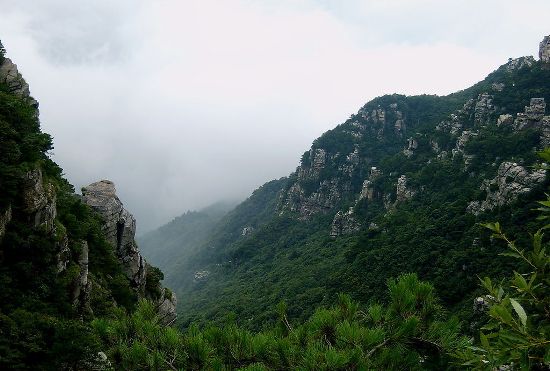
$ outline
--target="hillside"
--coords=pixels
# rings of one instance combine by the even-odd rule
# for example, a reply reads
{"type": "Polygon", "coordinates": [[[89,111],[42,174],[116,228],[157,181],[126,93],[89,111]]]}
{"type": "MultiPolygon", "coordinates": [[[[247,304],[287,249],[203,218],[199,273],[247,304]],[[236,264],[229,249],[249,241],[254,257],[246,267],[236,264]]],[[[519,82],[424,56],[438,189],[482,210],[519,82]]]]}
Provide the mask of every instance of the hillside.
{"type": "Polygon", "coordinates": [[[5,56],[5,51],[0,44],[0,368],[23,370],[66,370],[107,369],[108,362],[91,324],[96,319],[109,318],[134,310],[139,300],[147,299],[152,303],[161,323],[168,324],[175,320],[176,297],[161,285],[162,273],[143,259],[134,240],[136,221],[116,196],[114,183],[103,180],[84,188],[82,196],[75,194],[74,189],[62,175],[62,169],[50,159],[48,151],[53,148],[51,137],[40,130],[38,103],[30,95],[29,87],[13,62],[5,56]]]}
{"type": "Polygon", "coordinates": [[[537,152],[550,144],[550,116],[546,116],[546,103],[550,98],[550,69],[542,48],[540,61],[528,56],[512,59],[472,87],[447,96],[418,96],[386,95],[370,101],[343,123],[314,141],[310,149],[302,155],[300,167],[286,178],[268,183],[223,218],[199,241],[194,241],[195,251],[178,258],[178,276],[169,280],[181,300],[178,307],[181,326],[209,321],[220,323],[232,312],[242,326],[256,329],[264,327],[278,318],[275,308],[279,300],[287,301],[289,319],[303,321],[313,313],[315,307],[332,305],[338,292],[348,293],[361,304],[379,300],[384,294],[386,281],[403,273],[416,272],[423,279],[433,282],[446,307],[467,319],[478,287],[477,276],[502,277],[510,268],[505,259],[495,259],[498,248],[481,230],[478,223],[499,220],[513,233],[531,230],[535,220],[533,200],[542,199],[548,184],[546,171],[531,167],[537,162],[537,152]]]}

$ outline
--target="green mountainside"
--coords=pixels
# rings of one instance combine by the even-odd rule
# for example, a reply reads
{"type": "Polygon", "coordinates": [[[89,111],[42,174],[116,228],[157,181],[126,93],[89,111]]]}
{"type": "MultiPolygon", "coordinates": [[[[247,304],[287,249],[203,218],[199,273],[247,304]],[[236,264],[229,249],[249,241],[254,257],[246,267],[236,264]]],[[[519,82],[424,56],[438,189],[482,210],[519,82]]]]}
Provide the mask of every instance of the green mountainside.
{"type": "MultiPolygon", "coordinates": [[[[177,262],[178,272],[169,279],[179,299],[180,326],[211,321],[222,323],[232,312],[240,324],[254,330],[277,321],[276,304],[282,300],[287,302],[289,319],[305,321],[318,306],[331,306],[339,292],[345,292],[360,303],[368,303],[384,297],[386,280],[404,273],[416,272],[420,278],[433,283],[445,306],[466,319],[471,315],[471,303],[479,290],[477,276],[503,277],[511,269],[508,260],[495,257],[500,248],[481,232],[480,222],[499,220],[513,233],[532,230],[535,223],[534,200],[542,199],[549,183],[545,171],[532,168],[537,160],[536,151],[550,144],[550,117],[545,115],[545,104],[550,98],[550,70],[547,64],[528,56],[510,61],[470,88],[447,96],[416,96],[388,95],[371,100],[345,122],[314,141],[310,150],[303,154],[300,167],[287,178],[267,183],[225,217],[195,244],[193,253],[183,252],[177,262]]],[[[158,249],[166,245],[157,240],[158,249]]]]}
{"type": "Polygon", "coordinates": [[[550,271],[549,240],[543,233],[550,228],[550,195],[546,195],[550,165],[550,116],[544,115],[550,94],[550,35],[541,42],[540,62],[531,57],[512,60],[471,88],[446,97],[386,95],[368,103],[343,124],[321,136],[302,157],[301,165],[288,177],[266,183],[239,205],[217,204],[198,212],[189,212],[141,239],[145,251],[167,271],[167,279],[180,297],[180,321],[176,322],[176,294],[161,285],[163,272],[145,261],[135,240],[136,220],[123,206],[111,181],[103,180],[88,185],[78,196],[47,153],[52,149],[52,138],[40,130],[37,102],[31,97],[27,84],[0,44],[0,370],[427,370],[458,369],[494,370],[515,369],[547,370],[550,366],[550,271]]]}

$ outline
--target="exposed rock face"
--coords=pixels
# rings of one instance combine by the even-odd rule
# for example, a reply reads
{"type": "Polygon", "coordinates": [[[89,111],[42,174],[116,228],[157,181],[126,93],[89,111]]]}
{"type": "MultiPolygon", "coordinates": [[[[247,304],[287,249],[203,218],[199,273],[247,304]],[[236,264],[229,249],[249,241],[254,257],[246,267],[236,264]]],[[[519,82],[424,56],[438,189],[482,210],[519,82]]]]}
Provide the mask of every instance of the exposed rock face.
{"type": "Polygon", "coordinates": [[[544,118],[546,105],[544,98],[531,98],[529,106],[525,106],[524,113],[518,113],[513,125],[516,130],[520,130],[528,128],[536,127],[540,127],[540,121],[544,118]]]}
{"type": "MultiPolygon", "coordinates": [[[[102,180],[83,188],[83,202],[89,205],[103,217],[102,227],[106,240],[116,248],[117,255],[123,266],[125,274],[137,291],[142,292],[145,286],[147,273],[147,263],[140,253],[135,240],[136,221],[132,214],[127,211],[116,194],[114,183],[108,180],[102,180]]],[[[175,294],[171,293],[167,295],[168,291],[159,285],[159,290],[163,293],[159,299],[155,300],[159,317],[164,324],[170,324],[174,322],[176,317],[176,307],[177,299],[175,294]]]]}
{"type": "Polygon", "coordinates": [[[12,217],[12,209],[10,204],[7,209],[1,212],[0,213],[0,241],[1,241],[5,233],[7,224],[11,221],[12,217]]]}
{"type": "Polygon", "coordinates": [[[38,107],[38,103],[33,99],[30,96],[29,86],[18,71],[17,66],[8,58],[4,58],[4,61],[0,65],[0,82],[1,82],[7,85],[10,92],[22,98],[26,98],[32,106],[36,108],[38,107]]]}
{"type": "Polygon", "coordinates": [[[112,245],[116,247],[117,254],[124,267],[126,276],[132,282],[133,286],[140,289],[144,287],[146,272],[145,261],[139,251],[134,239],[136,227],[136,222],[133,216],[124,208],[122,203],[117,196],[114,184],[110,181],[106,180],[102,180],[83,188],[83,202],[90,206],[103,217],[103,224],[102,226],[105,237],[112,245]]]}
{"type": "Polygon", "coordinates": [[[255,229],[251,226],[247,226],[242,229],[241,235],[244,236],[250,235],[254,230],[255,229]]]}
{"type": "Polygon", "coordinates": [[[541,169],[531,172],[516,163],[508,162],[503,162],[499,167],[496,177],[491,180],[486,181],[482,184],[481,189],[487,191],[487,197],[483,202],[475,201],[471,202],[467,207],[467,211],[476,215],[485,211],[494,209],[494,208],[508,204],[516,200],[519,195],[530,192],[534,186],[543,182],[546,175],[546,171],[541,169]]]}
{"type": "Polygon", "coordinates": [[[57,242],[58,252],[56,257],[57,265],[57,273],[60,273],[66,270],[68,264],[70,260],[71,254],[69,247],[69,243],[68,238],[65,233],[60,239],[58,243],[57,242]]]}
{"type": "Polygon", "coordinates": [[[507,125],[511,125],[512,124],[514,120],[512,115],[508,114],[501,114],[497,120],[497,126],[507,125]]]}
{"type": "Polygon", "coordinates": [[[415,192],[407,187],[407,178],[405,175],[401,175],[398,180],[397,182],[396,191],[396,202],[401,202],[410,199],[413,195],[414,197],[415,192]]]}
{"type": "Polygon", "coordinates": [[[506,65],[506,69],[511,72],[517,70],[527,67],[531,67],[535,62],[535,60],[532,56],[528,56],[526,57],[522,57],[514,59],[509,59],[508,63],[506,65]]]}
{"type": "Polygon", "coordinates": [[[318,188],[308,196],[299,182],[294,183],[283,197],[280,209],[281,214],[287,211],[298,213],[301,219],[307,219],[316,214],[330,210],[340,201],[343,192],[348,192],[352,189],[350,182],[339,178],[335,178],[330,180],[325,180],[319,183],[318,188]]]}
{"type": "Polygon", "coordinates": [[[160,321],[165,325],[172,325],[177,318],[177,314],[176,310],[177,306],[177,300],[176,295],[171,292],[166,291],[165,289],[161,299],[157,302],[156,306],[160,321]]]}
{"type": "Polygon", "coordinates": [[[550,63],[550,36],[545,36],[539,45],[539,57],[542,63],[550,63]]]}
{"type": "Polygon", "coordinates": [[[474,113],[474,119],[476,124],[482,124],[487,123],[491,115],[495,110],[493,103],[493,96],[487,93],[483,93],[479,95],[475,104],[474,113]]]}
{"type": "Polygon", "coordinates": [[[346,212],[338,211],[333,220],[331,228],[330,237],[336,237],[354,233],[360,230],[360,223],[356,219],[354,213],[353,208],[351,208],[346,212]]]}
{"type": "Polygon", "coordinates": [[[22,191],[23,199],[23,212],[28,215],[29,220],[34,228],[43,227],[47,232],[52,233],[55,227],[56,209],[56,195],[54,187],[50,184],[43,185],[42,173],[40,169],[35,169],[27,172],[23,179],[23,187],[22,191]]]}
{"type": "Polygon", "coordinates": [[[74,307],[78,308],[80,313],[92,313],[91,309],[89,305],[91,289],[92,289],[92,283],[88,276],[89,272],[89,249],[86,241],[80,241],[81,248],[81,252],[79,256],[78,261],[80,272],[78,277],[74,284],[72,295],[73,305],[74,307]]]}
{"type": "Polygon", "coordinates": [[[412,137],[407,139],[407,147],[403,150],[403,154],[408,157],[411,157],[414,153],[415,150],[418,149],[418,142],[414,137],[413,139],[412,137]]]}
{"type": "Polygon", "coordinates": [[[374,187],[374,181],[383,173],[376,167],[371,167],[370,173],[368,178],[363,182],[362,189],[359,196],[359,200],[366,199],[370,201],[378,197],[380,195],[376,191],[374,187]]]}

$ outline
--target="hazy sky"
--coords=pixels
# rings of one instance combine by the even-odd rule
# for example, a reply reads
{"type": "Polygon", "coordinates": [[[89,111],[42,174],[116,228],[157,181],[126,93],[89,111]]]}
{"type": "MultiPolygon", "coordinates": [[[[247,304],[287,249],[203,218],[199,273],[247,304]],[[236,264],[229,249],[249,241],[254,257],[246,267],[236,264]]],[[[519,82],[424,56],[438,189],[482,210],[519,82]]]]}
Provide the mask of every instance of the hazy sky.
{"type": "Polygon", "coordinates": [[[112,179],[125,206],[136,216],[140,232],[149,230],[190,209],[200,208],[221,199],[246,198],[252,190],[270,179],[286,176],[297,167],[299,158],[317,136],[345,120],[371,98],[387,93],[417,94],[421,93],[446,94],[470,86],[512,57],[538,54],[538,43],[549,33],[550,1],[389,0],[371,1],[341,0],[218,0],[0,0],[0,39],[30,85],[32,95],[39,100],[43,130],[54,136],[53,158],[64,168],[67,178],[78,188],[100,179],[112,179]]]}

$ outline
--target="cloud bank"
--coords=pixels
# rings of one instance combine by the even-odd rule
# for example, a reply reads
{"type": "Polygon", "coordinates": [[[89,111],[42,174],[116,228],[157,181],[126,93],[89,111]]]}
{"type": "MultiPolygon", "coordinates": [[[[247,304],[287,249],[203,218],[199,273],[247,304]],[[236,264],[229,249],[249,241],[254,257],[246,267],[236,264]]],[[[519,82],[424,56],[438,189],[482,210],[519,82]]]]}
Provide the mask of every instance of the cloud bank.
{"type": "Polygon", "coordinates": [[[544,27],[550,4],[542,1],[408,1],[355,1],[305,0],[272,2],[253,0],[214,1],[130,0],[106,1],[37,0],[32,2],[1,0],[0,38],[30,85],[32,94],[39,100],[43,130],[54,136],[54,157],[77,188],[103,178],[113,180],[126,207],[136,215],[140,232],[149,230],[190,209],[200,208],[221,199],[245,198],[254,188],[269,180],[290,174],[315,137],[340,123],[369,100],[384,93],[445,94],[468,87],[512,57],[536,54],[539,40],[550,31],[544,27]]]}

